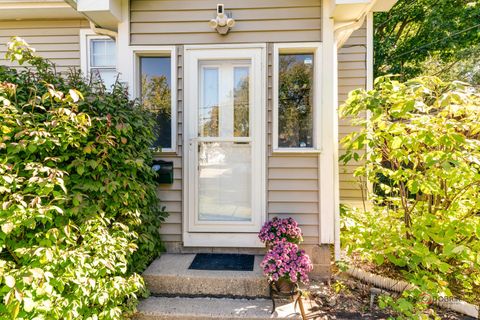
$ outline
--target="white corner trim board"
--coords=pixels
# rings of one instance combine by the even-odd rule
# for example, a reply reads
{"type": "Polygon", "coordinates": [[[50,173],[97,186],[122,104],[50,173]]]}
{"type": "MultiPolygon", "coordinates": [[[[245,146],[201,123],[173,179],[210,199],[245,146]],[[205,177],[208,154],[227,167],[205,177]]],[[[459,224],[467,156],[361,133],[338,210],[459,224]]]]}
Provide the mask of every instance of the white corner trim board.
{"type": "Polygon", "coordinates": [[[340,260],[340,246],[339,193],[338,152],[338,94],[337,51],[336,40],[334,36],[334,21],[331,15],[333,9],[329,0],[323,0],[322,29],[322,89],[321,104],[322,108],[321,117],[321,125],[322,151],[319,155],[319,187],[320,191],[319,196],[319,229],[320,239],[319,244],[335,244],[335,260],[340,260]]]}
{"type": "MultiPolygon", "coordinates": [[[[349,268],[346,273],[351,276],[362,281],[384,289],[400,293],[408,289],[416,288],[415,286],[407,282],[393,279],[368,272],[358,268],[349,268]]],[[[456,299],[450,302],[434,300],[433,303],[442,308],[452,310],[474,318],[479,319],[480,306],[474,305],[459,299],[456,299]]]]}

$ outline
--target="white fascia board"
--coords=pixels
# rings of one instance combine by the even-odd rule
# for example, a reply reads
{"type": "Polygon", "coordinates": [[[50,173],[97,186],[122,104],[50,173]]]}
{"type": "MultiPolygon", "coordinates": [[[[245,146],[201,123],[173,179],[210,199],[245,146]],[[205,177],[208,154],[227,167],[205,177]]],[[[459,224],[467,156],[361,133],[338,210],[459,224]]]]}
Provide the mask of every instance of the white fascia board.
{"type": "Polygon", "coordinates": [[[117,30],[119,24],[122,20],[122,2],[119,0],[77,0],[77,11],[85,15],[93,22],[99,27],[111,30],[117,30]]]}

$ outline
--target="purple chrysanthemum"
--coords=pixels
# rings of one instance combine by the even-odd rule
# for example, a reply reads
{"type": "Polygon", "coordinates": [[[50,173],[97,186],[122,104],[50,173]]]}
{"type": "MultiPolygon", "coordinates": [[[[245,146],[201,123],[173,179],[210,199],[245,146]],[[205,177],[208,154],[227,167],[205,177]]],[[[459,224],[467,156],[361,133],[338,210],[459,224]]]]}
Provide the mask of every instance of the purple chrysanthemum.
{"type": "Polygon", "coordinates": [[[299,281],[305,283],[309,283],[308,273],[312,271],[313,266],[308,255],[295,244],[283,240],[275,243],[265,256],[260,266],[262,267],[264,274],[268,277],[270,281],[277,281],[282,278],[295,283],[299,281]]]}
{"type": "Polygon", "coordinates": [[[298,244],[303,241],[301,229],[299,227],[297,222],[291,217],[283,219],[275,217],[270,221],[266,222],[263,226],[258,236],[263,243],[270,244],[274,244],[282,240],[282,239],[286,239],[286,241],[298,244]]]}

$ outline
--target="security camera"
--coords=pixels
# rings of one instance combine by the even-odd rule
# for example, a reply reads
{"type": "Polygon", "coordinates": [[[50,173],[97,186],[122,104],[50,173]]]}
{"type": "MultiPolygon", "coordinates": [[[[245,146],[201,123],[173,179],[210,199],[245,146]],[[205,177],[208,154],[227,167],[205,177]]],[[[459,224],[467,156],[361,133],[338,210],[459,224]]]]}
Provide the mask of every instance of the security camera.
{"type": "Polygon", "coordinates": [[[211,19],[209,22],[209,26],[213,29],[214,29],[220,34],[224,35],[228,33],[229,29],[233,27],[235,25],[235,21],[233,18],[229,17],[225,14],[225,11],[224,4],[217,4],[217,15],[215,19],[211,19]]]}
{"type": "Polygon", "coordinates": [[[217,4],[217,15],[223,15],[224,13],[224,4],[217,4]]]}

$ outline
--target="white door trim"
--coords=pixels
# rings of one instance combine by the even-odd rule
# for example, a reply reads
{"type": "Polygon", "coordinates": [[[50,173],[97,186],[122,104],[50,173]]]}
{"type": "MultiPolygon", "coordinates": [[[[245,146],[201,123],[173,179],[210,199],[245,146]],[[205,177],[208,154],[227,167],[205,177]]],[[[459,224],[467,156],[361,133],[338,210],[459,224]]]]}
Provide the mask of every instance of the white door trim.
{"type": "Polygon", "coordinates": [[[266,217],[266,130],[265,126],[266,110],[266,44],[234,44],[232,45],[188,45],[184,47],[184,73],[185,77],[184,96],[184,117],[183,183],[183,238],[184,246],[209,247],[261,247],[262,245],[258,239],[257,234],[266,217]],[[244,225],[220,226],[215,223],[200,223],[191,217],[195,217],[198,190],[196,186],[197,169],[196,165],[197,161],[197,123],[191,119],[197,119],[198,87],[198,60],[211,60],[236,59],[252,59],[251,71],[256,94],[252,96],[255,106],[252,115],[260,125],[252,131],[252,137],[255,141],[252,147],[257,149],[252,152],[254,167],[258,168],[252,173],[261,181],[251,192],[257,196],[258,203],[254,206],[253,216],[254,221],[244,225]]]}

